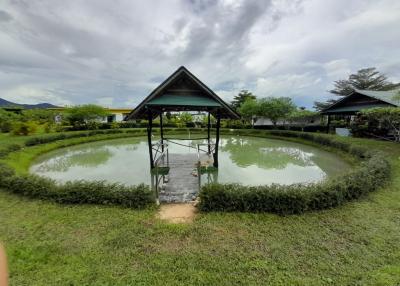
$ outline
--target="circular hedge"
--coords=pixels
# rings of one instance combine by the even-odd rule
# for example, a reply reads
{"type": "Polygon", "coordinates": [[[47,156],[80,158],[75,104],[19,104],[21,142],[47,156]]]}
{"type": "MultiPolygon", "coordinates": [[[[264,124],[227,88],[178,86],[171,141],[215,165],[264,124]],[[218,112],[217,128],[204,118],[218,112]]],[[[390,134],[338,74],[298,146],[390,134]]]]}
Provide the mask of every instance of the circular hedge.
{"type": "MultiPolygon", "coordinates": [[[[330,208],[340,205],[347,201],[358,198],[381,187],[390,177],[390,165],[382,153],[369,151],[363,147],[339,140],[333,136],[328,136],[320,134],[288,131],[238,130],[233,131],[223,130],[223,134],[229,134],[268,137],[279,137],[300,139],[335,148],[362,159],[360,165],[342,176],[327,180],[321,183],[307,184],[282,185],[246,186],[239,184],[212,184],[203,186],[199,193],[200,201],[198,208],[203,211],[228,211],[269,212],[281,214],[294,214],[309,211],[330,208]]],[[[155,195],[147,185],[127,186],[120,184],[111,184],[101,181],[74,181],[63,184],[58,184],[53,180],[35,175],[20,175],[15,173],[13,169],[4,164],[0,163],[0,188],[7,191],[23,195],[28,197],[48,200],[60,203],[118,205],[135,208],[141,208],[155,204],[155,195]]],[[[144,129],[128,130],[117,130],[103,130],[69,133],[64,133],[33,137],[28,139],[23,146],[17,146],[13,144],[3,150],[3,157],[22,148],[73,138],[112,134],[121,134],[115,136],[139,136],[144,134],[144,129]]],[[[169,129],[176,133],[187,132],[187,129],[169,129]]],[[[110,139],[102,137],[98,140],[110,139]]]]}
{"type": "Polygon", "coordinates": [[[362,159],[361,164],[349,172],[341,176],[318,183],[306,184],[280,185],[276,184],[261,186],[246,186],[239,184],[212,184],[201,187],[199,208],[203,211],[232,211],[255,212],[270,212],[280,214],[298,214],[308,211],[332,208],[340,205],[347,201],[358,198],[381,187],[390,177],[390,165],[382,153],[369,151],[365,148],[338,140],[331,136],[309,133],[286,131],[240,131],[236,134],[245,135],[272,136],[302,139],[341,150],[362,159]]]}

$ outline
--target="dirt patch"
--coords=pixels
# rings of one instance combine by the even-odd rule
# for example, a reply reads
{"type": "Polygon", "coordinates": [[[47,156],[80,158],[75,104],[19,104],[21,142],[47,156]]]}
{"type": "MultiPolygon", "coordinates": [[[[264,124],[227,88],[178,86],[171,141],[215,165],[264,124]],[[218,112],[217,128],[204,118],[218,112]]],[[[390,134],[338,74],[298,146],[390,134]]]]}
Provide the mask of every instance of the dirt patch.
{"type": "Polygon", "coordinates": [[[169,204],[163,204],[161,205],[158,213],[158,217],[163,220],[165,220],[171,223],[191,223],[193,220],[196,214],[196,208],[194,204],[194,203],[173,203],[169,204]]]}

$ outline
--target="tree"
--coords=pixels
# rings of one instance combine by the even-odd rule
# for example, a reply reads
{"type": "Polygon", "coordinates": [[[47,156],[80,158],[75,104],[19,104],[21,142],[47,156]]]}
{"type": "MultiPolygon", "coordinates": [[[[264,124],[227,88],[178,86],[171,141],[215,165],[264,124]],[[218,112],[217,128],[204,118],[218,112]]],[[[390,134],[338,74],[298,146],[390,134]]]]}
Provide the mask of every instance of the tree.
{"type": "Polygon", "coordinates": [[[347,80],[341,80],[335,81],[335,88],[329,92],[341,96],[347,95],[355,89],[371,90],[382,91],[392,90],[400,87],[400,83],[393,83],[388,81],[387,76],[377,71],[375,67],[361,69],[355,74],[351,74],[347,80]]]}
{"type": "Polygon", "coordinates": [[[286,97],[281,97],[277,98],[271,97],[267,97],[269,98],[264,98],[259,101],[258,115],[265,117],[271,120],[275,127],[278,120],[281,119],[286,119],[290,113],[294,111],[296,107],[290,98],[286,97]]]}
{"type": "Polygon", "coordinates": [[[179,118],[182,123],[186,123],[191,122],[193,121],[193,117],[190,113],[186,112],[182,112],[181,114],[180,112],[179,118]]]}
{"type": "Polygon", "coordinates": [[[325,102],[315,101],[313,105],[313,106],[317,111],[321,111],[335,103],[338,100],[332,99],[330,100],[329,100],[325,102]]]}
{"type": "Polygon", "coordinates": [[[318,112],[302,109],[301,108],[296,110],[295,110],[291,113],[290,113],[288,117],[288,121],[292,123],[296,122],[302,129],[303,132],[304,130],[304,128],[313,118],[319,114],[318,112]]]}
{"type": "Polygon", "coordinates": [[[100,106],[95,105],[91,104],[87,104],[87,105],[76,106],[68,108],[66,111],[66,118],[72,126],[86,125],[93,122],[103,118],[107,116],[109,114],[106,109],[100,106]]]}
{"type": "Polygon", "coordinates": [[[14,122],[21,120],[21,115],[17,114],[13,112],[7,111],[3,109],[0,108],[0,131],[5,133],[11,131],[13,126],[12,126],[14,122]]]}
{"type": "Polygon", "coordinates": [[[245,120],[251,121],[253,127],[254,124],[255,118],[255,117],[259,112],[259,106],[258,101],[252,98],[247,98],[244,103],[241,104],[238,110],[239,112],[245,120]]]}
{"type": "Polygon", "coordinates": [[[257,97],[247,90],[241,90],[238,95],[236,95],[231,103],[232,108],[236,110],[248,99],[252,99],[255,100],[256,98],[257,97]]]}
{"type": "Polygon", "coordinates": [[[370,121],[376,121],[383,127],[385,127],[394,132],[395,141],[400,143],[400,107],[387,107],[383,108],[378,106],[377,108],[365,109],[359,113],[364,116],[370,121]]]}
{"type": "Polygon", "coordinates": [[[47,123],[50,124],[54,123],[55,117],[57,113],[55,111],[46,109],[27,109],[22,111],[22,119],[25,121],[34,121],[40,123],[38,124],[43,124],[47,123]]]}
{"type": "MultiPolygon", "coordinates": [[[[387,76],[377,71],[375,67],[371,67],[358,70],[356,74],[351,74],[348,79],[335,81],[334,84],[334,89],[330,90],[330,94],[331,93],[338,96],[345,96],[351,93],[355,89],[371,90],[380,91],[384,91],[393,90],[400,87],[400,83],[393,83],[388,80],[387,76]]],[[[338,100],[332,99],[325,102],[314,102],[314,106],[317,110],[321,110],[336,102],[338,100]]]]}

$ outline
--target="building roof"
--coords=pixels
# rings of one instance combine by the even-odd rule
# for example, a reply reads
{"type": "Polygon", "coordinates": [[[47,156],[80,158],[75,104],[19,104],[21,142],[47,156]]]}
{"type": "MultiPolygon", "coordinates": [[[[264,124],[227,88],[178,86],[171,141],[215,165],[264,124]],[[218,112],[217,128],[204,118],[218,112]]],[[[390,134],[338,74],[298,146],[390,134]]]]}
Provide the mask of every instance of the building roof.
{"type": "Polygon", "coordinates": [[[161,96],[153,99],[147,102],[147,105],[155,105],[162,106],[160,105],[181,106],[198,106],[217,107],[221,107],[220,103],[212,99],[207,97],[188,94],[176,94],[178,95],[170,94],[165,94],[161,96]]]}
{"type": "Polygon", "coordinates": [[[138,105],[136,109],[129,114],[126,119],[128,120],[137,119],[146,119],[148,116],[148,112],[151,111],[153,117],[155,117],[162,112],[171,111],[207,111],[215,115],[220,114],[221,118],[227,118],[238,119],[240,117],[232,108],[188,70],[185,67],[181,66],[170,76],[156,88],[138,105]]]}
{"type": "Polygon", "coordinates": [[[378,99],[387,103],[394,105],[398,107],[400,106],[400,101],[399,99],[395,99],[395,96],[399,94],[400,90],[384,91],[362,90],[356,89],[354,91],[364,95],[367,96],[377,99],[378,99]]]}
{"type": "Polygon", "coordinates": [[[343,97],[339,100],[335,102],[331,105],[320,112],[323,114],[354,114],[358,112],[363,109],[367,109],[377,107],[400,106],[400,100],[394,99],[398,91],[378,91],[364,90],[354,89],[354,91],[348,95],[343,97]],[[370,102],[357,102],[356,98],[360,98],[360,96],[366,98],[370,98],[370,102]]]}

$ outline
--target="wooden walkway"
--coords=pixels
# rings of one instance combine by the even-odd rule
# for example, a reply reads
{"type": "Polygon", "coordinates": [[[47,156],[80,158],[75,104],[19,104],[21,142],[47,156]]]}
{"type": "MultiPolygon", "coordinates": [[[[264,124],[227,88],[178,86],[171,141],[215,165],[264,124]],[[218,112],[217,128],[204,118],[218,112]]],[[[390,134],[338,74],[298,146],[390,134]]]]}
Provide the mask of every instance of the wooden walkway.
{"type": "MultiPolygon", "coordinates": [[[[199,189],[199,180],[197,172],[197,165],[198,159],[197,154],[169,154],[169,166],[170,168],[168,176],[168,181],[160,191],[159,194],[159,203],[181,203],[194,201],[198,195],[199,189]]],[[[202,161],[210,163],[208,158],[202,158],[202,161]]]]}

